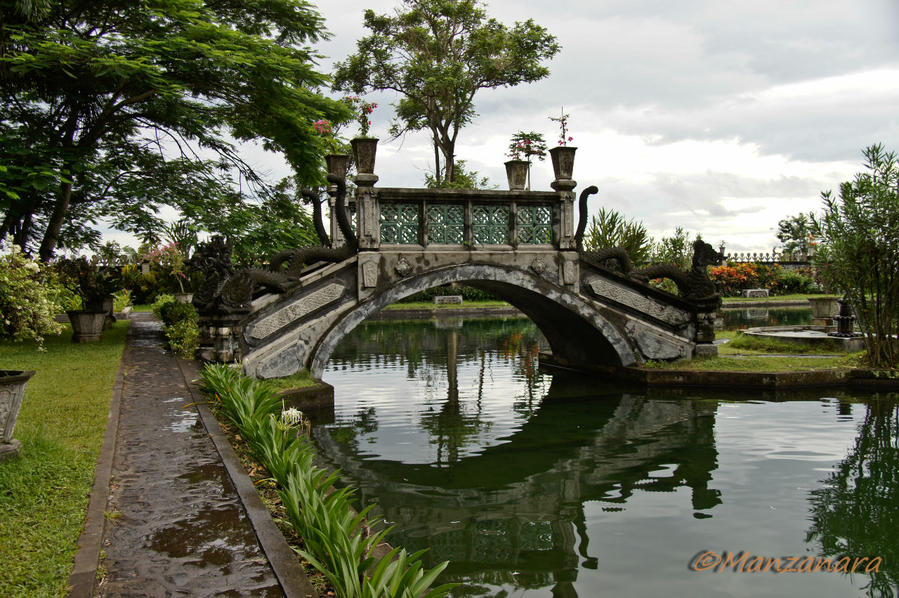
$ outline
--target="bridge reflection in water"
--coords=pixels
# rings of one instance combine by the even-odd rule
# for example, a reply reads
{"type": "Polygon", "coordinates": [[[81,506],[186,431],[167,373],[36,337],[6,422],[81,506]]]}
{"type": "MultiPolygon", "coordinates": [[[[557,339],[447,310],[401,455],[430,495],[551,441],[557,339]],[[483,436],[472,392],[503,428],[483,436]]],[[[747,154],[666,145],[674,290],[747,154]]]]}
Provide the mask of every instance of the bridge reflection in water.
{"type": "MultiPolygon", "coordinates": [[[[333,425],[316,430],[316,439],[330,464],[345,471],[345,478],[361,488],[362,502],[377,500],[382,517],[397,527],[390,540],[411,550],[429,547],[428,562],[452,561],[447,577],[465,579],[468,592],[478,593],[477,586],[552,587],[555,595],[576,595],[573,585],[580,567],[596,568],[596,556],[591,554],[583,504],[596,500],[607,510],[621,510],[635,492],[669,492],[687,488],[696,517],[705,517],[720,501],[719,492],[709,486],[718,461],[714,441],[715,402],[695,400],[661,401],[606,389],[595,389],[592,400],[583,400],[583,381],[543,375],[535,367],[539,336],[534,325],[495,320],[466,322],[467,335],[447,323],[424,334],[409,334],[423,324],[368,324],[332,361],[333,372],[367,359],[404,361],[404,379],[393,382],[409,386],[409,400],[418,393],[411,387],[422,386],[427,406],[410,422],[410,406],[394,405],[395,415],[377,414],[386,406],[361,400],[333,425]],[[506,398],[496,396],[501,361],[509,361],[512,385],[499,381],[506,398]],[[418,428],[419,440],[410,440],[409,424],[418,428]],[[500,402],[509,413],[497,416],[497,406],[484,404],[500,402]],[[401,446],[409,441],[414,449],[404,452],[401,446]],[[375,357],[388,346],[391,353],[375,357]]],[[[357,400],[342,395],[338,387],[337,402],[357,400]]]]}

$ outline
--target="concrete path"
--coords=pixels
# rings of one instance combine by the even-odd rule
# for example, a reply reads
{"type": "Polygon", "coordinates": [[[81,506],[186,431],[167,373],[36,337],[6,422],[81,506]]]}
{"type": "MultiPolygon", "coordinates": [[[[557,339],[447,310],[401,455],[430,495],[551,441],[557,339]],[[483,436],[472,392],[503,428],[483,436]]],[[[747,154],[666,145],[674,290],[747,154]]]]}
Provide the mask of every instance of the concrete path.
{"type": "Polygon", "coordinates": [[[102,542],[104,557],[100,561],[101,581],[95,591],[96,596],[280,596],[284,595],[256,537],[232,483],[198,415],[176,359],[165,351],[161,325],[148,314],[134,313],[124,358],[124,374],[120,412],[102,542]]]}

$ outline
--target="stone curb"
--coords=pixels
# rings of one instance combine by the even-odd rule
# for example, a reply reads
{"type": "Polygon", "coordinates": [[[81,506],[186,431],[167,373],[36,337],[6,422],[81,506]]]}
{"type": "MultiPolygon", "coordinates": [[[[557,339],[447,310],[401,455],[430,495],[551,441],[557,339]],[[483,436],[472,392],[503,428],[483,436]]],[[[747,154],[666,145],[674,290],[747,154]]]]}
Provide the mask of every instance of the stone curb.
{"type": "MultiPolygon", "coordinates": [[[[94,480],[90,496],[83,529],[78,541],[78,546],[74,560],[74,567],[68,581],[69,589],[68,598],[92,598],[96,580],[105,521],[104,513],[106,509],[117,436],[125,370],[131,359],[131,349],[126,338],[126,344],[114,383],[104,435],[94,472],[94,480]]],[[[132,336],[130,326],[126,337],[132,336]]]]}
{"type": "Polygon", "coordinates": [[[811,309],[811,304],[806,300],[789,300],[785,301],[734,301],[722,302],[720,308],[725,309],[734,308],[734,309],[757,308],[777,308],[782,307],[786,308],[791,307],[803,307],[811,309]]]}
{"type": "Polygon", "coordinates": [[[318,598],[318,595],[299,563],[298,557],[275,524],[268,509],[263,503],[252,481],[246,473],[238,457],[215,417],[205,403],[205,398],[193,382],[199,375],[196,362],[177,358],[179,367],[193,402],[208,433],[239,496],[262,549],[266,556],[287,598],[318,598]]]}

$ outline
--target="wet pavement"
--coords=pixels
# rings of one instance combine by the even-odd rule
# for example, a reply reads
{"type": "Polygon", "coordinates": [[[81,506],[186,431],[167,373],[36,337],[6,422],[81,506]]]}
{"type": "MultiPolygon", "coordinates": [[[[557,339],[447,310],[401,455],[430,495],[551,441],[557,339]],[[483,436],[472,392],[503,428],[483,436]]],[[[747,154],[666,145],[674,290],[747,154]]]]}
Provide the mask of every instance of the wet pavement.
{"type": "Polygon", "coordinates": [[[284,596],[249,523],[238,496],[197,413],[175,359],[165,351],[161,325],[148,314],[133,314],[125,362],[124,386],[102,547],[106,557],[100,562],[103,579],[97,589],[96,596],[284,596]]]}

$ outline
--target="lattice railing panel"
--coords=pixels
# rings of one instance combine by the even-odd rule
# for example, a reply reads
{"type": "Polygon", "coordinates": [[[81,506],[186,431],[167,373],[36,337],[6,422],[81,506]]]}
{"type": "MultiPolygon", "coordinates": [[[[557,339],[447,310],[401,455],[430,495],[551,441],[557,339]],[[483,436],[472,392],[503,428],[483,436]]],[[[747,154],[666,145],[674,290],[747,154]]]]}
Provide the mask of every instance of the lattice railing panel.
{"type": "Polygon", "coordinates": [[[519,205],[516,212],[517,243],[522,244],[552,244],[552,212],[550,206],[527,206],[519,205]]]}
{"type": "Polygon", "coordinates": [[[380,207],[380,242],[386,244],[420,244],[420,203],[382,203],[380,207]]]}
{"type": "Polygon", "coordinates": [[[460,204],[451,204],[447,205],[432,205],[427,208],[427,220],[428,242],[432,244],[462,244],[464,240],[464,232],[465,221],[464,206],[460,204]]]}
{"type": "Polygon", "coordinates": [[[472,211],[472,236],[474,244],[509,244],[510,207],[503,205],[474,205],[472,211]]]}

